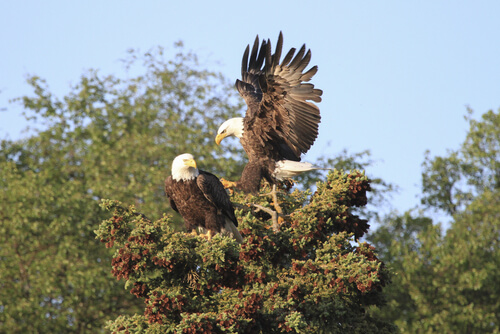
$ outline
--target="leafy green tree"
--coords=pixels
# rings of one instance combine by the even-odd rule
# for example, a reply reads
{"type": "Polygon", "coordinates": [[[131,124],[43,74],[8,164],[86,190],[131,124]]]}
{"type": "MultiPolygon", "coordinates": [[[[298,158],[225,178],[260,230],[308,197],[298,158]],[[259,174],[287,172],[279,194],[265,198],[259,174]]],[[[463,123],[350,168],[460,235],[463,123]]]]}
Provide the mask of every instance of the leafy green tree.
{"type": "Polygon", "coordinates": [[[6,333],[55,332],[96,332],[102,325],[102,320],[108,318],[110,314],[128,312],[136,307],[135,301],[122,293],[114,282],[110,281],[108,271],[102,266],[103,262],[109,261],[109,255],[100,248],[98,243],[92,242],[92,223],[99,215],[97,205],[90,205],[84,194],[81,182],[67,182],[50,170],[34,171],[20,171],[14,163],[1,163],[0,174],[0,232],[1,236],[0,257],[0,331],[6,333]]]}
{"type": "Polygon", "coordinates": [[[387,304],[382,308],[378,308],[372,309],[374,315],[392,323],[397,323],[397,321],[411,319],[416,315],[416,301],[413,300],[411,293],[403,282],[407,263],[414,253],[419,253],[421,246],[419,236],[429,230],[434,228],[430,218],[417,215],[411,212],[406,212],[402,216],[394,213],[386,217],[376,230],[367,236],[367,240],[373,244],[377,251],[379,258],[387,264],[391,273],[391,284],[385,289],[387,301],[387,304]]]}
{"type": "Polygon", "coordinates": [[[472,118],[473,111],[469,109],[469,114],[466,118],[469,122],[470,128],[466,138],[460,149],[455,151],[449,151],[448,156],[431,158],[428,152],[423,166],[422,181],[424,198],[423,196],[422,203],[430,207],[440,209],[449,214],[454,214],[464,209],[476,196],[489,189],[500,190],[500,112],[489,111],[482,115],[480,121],[472,118]]]}
{"type": "Polygon", "coordinates": [[[389,218],[386,227],[380,228],[368,238],[380,251],[380,258],[386,262],[394,273],[392,286],[387,289],[389,301],[386,308],[377,310],[374,314],[396,323],[403,333],[500,333],[500,247],[500,194],[498,181],[500,142],[500,114],[489,110],[479,121],[469,118],[470,130],[460,150],[450,152],[448,157],[427,158],[424,164],[423,183],[424,203],[431,207],[443,210],[453,216],[449,228],[444,234],[439,225],[432,225],[432,221],[421,214],[415,217],[409,213],[389,218]]]}
{"type": "Polygon", "coordinates": [[[354,238],[361,238],[368,229],[367,221],[354,214],[352,208],[366,205],[370,185],[367,177],[356,170],[348,174],[332,171],[325,182],[318,182],[316,193],[296,190],[290,193],[280,191],[279,202],[283,211],[282,222],[277,225],[269,189],[265,187],[258,196],[235,193],[231,199],[236,203],[240,230],[245,239],[241,246],[232,239],[218,235],[210,240],[173,230],[170,216],[154,221],[137,211],[133,206],[126,208],[119,201],[105,200],[102,205],[114,214],[100,225],[97,236],[106,246],[116,248],[112,263],[114,276],[125,281],[131,293],[144,301],[144,313],[131,316],[121,316],[107,325],[113,333],[358,333],[377,333],[392,332],[394,328],[391,324],[369,316],[366,311],[369,306],[383,304],[383,288],[388,281],[387,269],[375,255],[373,247],[366,243],[353,244],[354,238]]]}
{"type": "MultiPolygon", "coordinates": [[[[295,178],[300,189],[314,189],[315,184],[325,178],[327,171],[333,169],[346,171],[355,170],[362,170],[369,171],[374,162],[371,158],[371,152],[367,150],[361,152],[351,153],[344,149],[333,157],[320,156],[314,164],[318,167],[324,168],[299,175],[295,178]]],[[[371,190],[368,196],[368,205],[356,208],[360,215],[371,220],[380,220],[379,212],[381,207],[389,208],[391,204],[389,200],[390,194],[397,190],[397,186],[387,182],[380,178],[367,173],[370,179],[371,190]]]]}
{"type": "Polygon", "coordinates": [[[405,257],[406,262],[403,268],[402,283],[409,291],[415,306],[415,314],[412,321],[396,322],[405,332],[436,333],[479,333],[500,332],[500,253],[499,249],[500,237],[500,194],[487,191],[479,196],[462,212],[454,217],[454,224],[442,238],[437,227],[419,236],[419,241],[422,245],[417,253],[408,253],[405,257]]]}
{"type": "Polygon", "coordinates": [[[143,56],[132,50],[124,63],[129,70],[125,79],[101,75],[96,71],[86,72],[66,96],[60,99],[53,96],[44,80],[34,76],[28,79],[34,93],[19,99],[30,118],[30,122],[40,129],[34,136],[18,141],[1,141],[0,157],[0,332],[9,333],[95,333],[102,330],[104,322],[121,314],[131,314],[137,311],[138,301],[110,276],[108,265],[112,254],[98,243],[93,232],[105,216],[98,204],[99,199],[111,197],[133,204],[153,217],[159,218],[169,210],[163,191],[163,181],[170,172],[171,161],[176,155],[189,151],[210,170],[231,177],[236,176],[241,166],[239,149],[229,146],[223,160],[212,138],[219,124],[229,116],[234,116],[241,106],[230,92],[234,91],[219,74],[200,69],[195,56],[180,49],[172,60],[165,60],[162,48],[154,50],[143,56]]]}
{"type": "Polygon", "coordinates": [[[393,240],[390,244],[389,253],[381,256],[394,272],[392,285],[387,289],[389,304],[375,315],[395,323],[403,333],[500,333],[500,327],[500,268],[500,253],[499,249],[500,237],[500,193],[486,191],[479,196],[462,212],[456,215],[450,228],[443,236],[439,225],[428,225],[428,218],[414,218],[409,224],[412,230],[424,221],[426,226],[414,237],[407,235],[402,239],[393,240]]]}

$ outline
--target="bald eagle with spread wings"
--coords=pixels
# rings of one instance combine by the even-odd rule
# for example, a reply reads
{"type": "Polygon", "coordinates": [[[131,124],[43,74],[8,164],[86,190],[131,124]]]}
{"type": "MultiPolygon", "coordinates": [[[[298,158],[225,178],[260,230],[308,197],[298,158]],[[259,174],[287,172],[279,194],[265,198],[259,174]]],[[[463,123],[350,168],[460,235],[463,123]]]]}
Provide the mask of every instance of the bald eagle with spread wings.
{"type": "Polygon", "coordinates": [[[235,215],[233,206],[226,191],[218,178],[214,175],[208,172],[197,169],[196,163],[192,155],[187,153],[177,156],[172,163],[172,175],[165,180],[165,192],[170,202],[171,207],[183,217],[186,229],[191,232],[196,228],[206,231],[209,241],[213,235],[219,233],[230,236],[240,243],[242,243],[243,239],[237,228],[238,223],[235,215]]]}
{"type": "Polygon", "coordinates": [[[217,145],[226,137],[231,135],[238,137],[249,159],[238,182],[223,181],[226,187],[235,187],[247,192],[258,192],[262,178],[274,185],[280,180],[317,168],[310,163],[300,162],[302,154],[308,152],[318,135],[318,127],[321,119],[319,108],[312,102],[321,102],[322,91],[315,88],[313,84],[307,82],[316,74],[318,67],[314,66],[304,72],[311,59],[311,52],[303,45],[298,52],[293,47],[280,62],[283,44],[283,37],[280,31],[275,51],[272,55],[270,40],[263,40],[259,48],[259,37],[256,38],[250,54],[250,45],[244,52],[242,63],[242,79],[236,81],[235,86],[247,104],[246,117],[232,118],[223,123],[218,130],[216,140],[217,145]]]}

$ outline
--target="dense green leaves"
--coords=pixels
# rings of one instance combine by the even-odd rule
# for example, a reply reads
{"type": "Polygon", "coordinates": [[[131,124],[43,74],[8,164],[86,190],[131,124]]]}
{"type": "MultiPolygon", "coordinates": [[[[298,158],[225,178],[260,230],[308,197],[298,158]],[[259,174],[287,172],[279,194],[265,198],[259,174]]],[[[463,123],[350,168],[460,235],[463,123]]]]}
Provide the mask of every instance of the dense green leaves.
{"type": "Polygon", "coordinates": [[[119,292],[116,288],[102,262],[109,258],[109,252],[103,252],[99,244],[92,240],[92,223],[99,207],[86,197],[79,181],[69,181],[59,184],[52,171],[19,171],[14,162],[2,163],[0,178],[1,232],[0,263],[1,299],[0,327],[1,331],[18,333],[31,332],[35,329],[45,332],[97,332],[101,327],[102,319],[107,318],[109,314],[125,312],[136,302],[119,292]]]}
{"type": "Polygon", "coordinates": [[[427,158],[424,167],[423,179],[424,201],[428,206],[453,214],[449,229],[444,234],[439,225],[432,225],[432,220],[424,216],[407,213],[402,216],[389,217],[387,223],[367,238],[378,248],[381,257],[394,272],[392,285],[388,287],[388,306],[374,313],[384,319],[395,322],[403,333],[500,333],[500,327],[500,194],[498,185],[500,132],[500,114],[489,111],[479,121],[469,118],[470,130],[461,149],[450,153],[445,157],[427,158]]]}
{"type": "MultiPolygon", "coordinates": [[[[371,158],[371,154],[369,150],[356,153],[350,153],[345,149],[332,157],[328,157],[322,156],[313,164],[325,170],[315,170],[299,175],[294,178],[297,182],[297,186],[301,189],[314,188],[317,182],[323,180],[326,176],[328,170],[342,170],[346,171],[355,170],[364,170],[369,171],[374,162],[371,158]]],[[[370,178],[370,186],[371,190],[368,196],[368,205],[356,208],[359,213],[366,218],[377,219],[381,217],[380,208],[384,207],[389,211],[391,205],[388,197],[397,187],[375,176],[368,174],[370,178]]]]}
{"type": "MultiPolygon", "coordinates": [[[[426,218],[407,218],[407,230],[420,231],[413,236],[405,235],[401,238],[396,234],[382,258],[387,260],[394,273],[392,285],[387,289],[389,302],[387,307],[377,313],[384,319],[393,320],[404,333],[457,333],[461,332],[474,333],[499,332],[500,324],[500,279],[500,247],[500,198],[498,193],[487,191],[475,199],[464,211],[455,216],[451,227],[443,237],[440,227],[429,225],[426,218]]],[[[386,232],[378,231],[374,234],[378,239],[386,232]]],[[[378,249],[382,249],[380,243],[374,242],[378,249]]]]}
{"type": "Polygon", "coordinates": [[[464,142],[459,150],[449,152],[448,156],[431,158],[428,153],[423,166],[422,181],[424,197],[422,203],[435,208],[440,209],[449,214],[453,214],[460,211],[478,195],[487,189],[494,189],[498,191],[500,184],[500,112],[489,111],[481,116],[481,120],[472,119],[472,111],[469,110],[469,117],[465,118],[469,121],[470,129],[464,142]]]}

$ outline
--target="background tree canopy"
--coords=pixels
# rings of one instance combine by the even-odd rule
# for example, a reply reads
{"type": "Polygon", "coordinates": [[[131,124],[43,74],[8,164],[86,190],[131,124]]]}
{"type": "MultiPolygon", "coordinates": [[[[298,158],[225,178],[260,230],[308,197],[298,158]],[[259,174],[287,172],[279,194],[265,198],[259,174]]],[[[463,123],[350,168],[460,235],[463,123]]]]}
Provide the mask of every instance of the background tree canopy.
{"type": "Polygon", "coordinates": [[[500,190],[498,181],[500,176],[500,113],[489,110],[479,119],[473,119],[471,110],[467,118],[470,128],[464,142],[458,150],[449,152],[447,156],[431,158],[428,154],[423,165],[423,194],[422,201],[428,208],[441,210],[451,215],[450,228],[444,231],[421,211],[386,218],[386,224],[367,238],[380,250],[380,256],[394,271],[393,283],[388,289],[389,304],[386,308],[378,310],[380,317],[388,321],[394,321],[403,333],[500,333],[500,190]]]}
{"type": "MultiPolygon", "coordinates": [[[[180,238],[180,216],[165,218],[164,213],[172,214],[163,193],[163,181],[170,173],[171,161],[178,154],[188,152],[194,154],[201,168],[230,179],[237,178],[245,161],[244,154],[234,141],[226,141],[223,150],[214,143],[214,134],[221,121],[242,113],[242,103],[231,84],[219,74],[202,69],[193,53],[185,52],[179,44],[172,57],[159,48],[143,55],[131,50],[124,62],[126,71],[123,77],[104,75],[92,70],[85,73],[64,97],[54,97],[44,80],[35,76],[28,78],[34,93],[16,100],[23,105],[31,125],[40,129],[32,135],[19,141],[2,140],[0,148],[0,332],[81,333],[103,332],[107,321],[115,331],[129,319],[139,324],[144,313],[146,296],[139,298],[125,290],[110,272],[114,251],[94,238],[100,222],[110,222],[110,214],[99,207],[100,200],[108,198],[122,202],[125,209],[115,216],[123,215],[130,229],[120,231],[116,237],[123,238],[134,231],[143,233],[144,221],[129,212],[143,212],[154,229],[173,236],[173,242],[194,244],[196,249],[186,253],[195,258],[206,248],[201,241],[180,238]]],[[[317,190],[315,182],[325,185],[337,184],[352,173],[313,173],[300,177],[295,195],[283,195],[284,209],[292,215],[296,212],[299,229],[295,232],[286,226],[280,235],[263,228],[269,219],[265,212],[251,213],[239,207],[242,226],[267,239],[269,249],[284,245],[287,251],[281,267],[274,264],[260,270],[255,262],[244,263],[244,272],[265,272],[268,278],[255,283],[268,293],[272,283],[279,282],[276,296],[282,308],[295,306],[297,313],[283,313],[280,330],[306,331],[316,324],[303,310],[297,300],[307,300],[307,308],[321,312],[343,307],[344,313],[329,314],[337,325],[358,321],[359,327],[343,327],[343,332],[390,330],[392,321],[404,332],[499,331],[499,212],[499,112],[489,111],[480,120],[469,116],[470,130],[461,148],[443,157],[426,157],[423,166],[422,201],[426,208],[441,210],[451,215],[452,222],[446,234],[423,210],[385,216],[378,213],[390,206],[389,195],[394,186],[370,175],[369,206],[340,203],[334,192],[324,196],[331,202],[320,204],[307,189],[317,190]],[[341,257],[349,254],[353,262],[337,270],[360,270],[358,276],[323,302],[314,303],[300,293],[314,294],[314,282],[333,273],[316,273],[328,253],[323,249],[335,240],[339,242],[328,251],[341,257]],[[311,239],[299,238],[298,232],[307,236],[316,226],[307,219],[329,209],[326,204],[335,204],[332,212],[341,212],[337,204],[343,204],[349,217],[359,217],[357,224],[341,229],[343,216],[332,215],[327,230],[311,239]],[[381,227],[367,238],[377,249],[353,243],[349,234],[367,230],[367,217],[381,227]],[[373,268],[379,281],[371,280],[373,287],[381,288],[388,280],[386,268],[393,272],[393,283],[381,291],[364,290],[357,285],[373,268]],[[303,259],[294,250],[293,240],[306,251],[303,259]],[[377,265],[369,270],[360,264],[365,260],[377,265]],[[300,287],[297,291],[291,283],[295,278],[300,287]],[[308,218],[303,211],[314,206],[308,218]],[[389,305],[382,307],[385,293],[389,305]],[[377,256],[387,264],[382,269],[377,256]]],[[[368,169],[372,162],[368,151],[353,154],[343,151],[336,157],[320,157],[316,164],[345,170],[368,169]]],[[[212,268],[220,258],[218,254],[203,265],[214,278],[233,267],[212,268]]],[[[221,251],[231,259],[238,257],[233,243],[218,239],[221,251]]],[[[265,207],[270,206],[264,196],[251,200],[265,207]]],[[[246,207],[248,200],[237,196],[232,200],[246,207]]],[[[256,247],[265,240],[253,239],[246,247],[256,247]]],[[[119,250],[127,242],[118,240],[115,245],[119,250]]],[[[138,273],[136,277],[142,280],[150,276],[138,273]]],[[[246,279],[238,277],[238,285],[246,279]]],[[[272,256],[262,263],[271,263],[272,256]]],[[[162,266],[161,275],[167,275],[162,266]]]]}

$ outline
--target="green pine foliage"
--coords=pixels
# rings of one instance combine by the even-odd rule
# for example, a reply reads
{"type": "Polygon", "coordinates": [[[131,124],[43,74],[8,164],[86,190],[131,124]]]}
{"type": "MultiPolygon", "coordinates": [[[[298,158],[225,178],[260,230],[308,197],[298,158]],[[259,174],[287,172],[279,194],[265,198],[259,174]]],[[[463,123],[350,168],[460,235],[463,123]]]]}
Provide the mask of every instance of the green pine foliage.
{"type": "Polygon", "coordinates": [[[371,189],[367,177],[358,171],[347,173],[336,171],[329,174],[326,181],[317,183],[317,192],[280,189],[278,200],[283,213],[277,215],[267,186],[256,196],[234,193],[232,199],[236,206],[240,230],[245,242],[240,245],[230,238],[215,235],[210,242],[203,237],[176,231],[172,226],[172,217],[168,215],[153,221],[134,208],[113,200],[103,200],[101,206],[112,213],[112,217],[101,224],[96,232],[97,236],[107,247],[115,249],[111,270],[116,279],[124,281],[126,289],[144,302],[144,313],[120,317],[108,323],[108,329],[114,333],[364,333],[392,332],[393,328],[390,324],[370,317],[366,311],[369,306],[383,304],[383,288],[389,281],[388,272],[369,244],[355,242],[368,230],[368,222],[353,214],[353,208],[366,205],[366,193],[371,189]]]}

